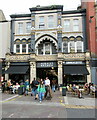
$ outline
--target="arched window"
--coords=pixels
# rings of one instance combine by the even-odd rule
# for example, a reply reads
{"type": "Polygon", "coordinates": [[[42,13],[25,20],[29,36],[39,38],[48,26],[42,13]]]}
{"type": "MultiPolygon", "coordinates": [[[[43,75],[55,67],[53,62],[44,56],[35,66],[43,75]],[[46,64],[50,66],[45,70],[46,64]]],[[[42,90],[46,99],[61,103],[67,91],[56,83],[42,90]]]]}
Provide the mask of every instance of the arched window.
{"type": "Polygon", "coordinates": [[[68,41],[63,41],[63,51],[64,53],[68,53],[68,41]]]}
{"type": "MultiPolygon", "coordinates": [[[[20,39],[17,39],[15,42],[14,48],[16,45],[16,49],[15,47],[16,50],[16,53],[20,53],[20,39]]],[[[14,49],[14,51],[15,51],[15,50],[14,49]]]]}
{"type": "Polygon", "coordinates": [[[74,41],[70,41],[69,44],[70,53],[74,53],[75,51],[75,42],[74,41]]]}
{"type": "Polygon", "coordinates": [[[22,39],[22,53],[26,53],[26,43],[27,43],[26,39],[22,39]]]}
{"type": "Polygon", "coordinates": [[[76,44],[77,42],[76,46],[77,48],[77,52],[82,52],[83,50],[82,51],[83,46],[83,42],[81,41],[77,41],[76,44]]]}
{"type": "Polygon", "coordinates": [[[32,52],[31,51],[31,38],[29,38],[28,41],[28,53],[32,52]]]}

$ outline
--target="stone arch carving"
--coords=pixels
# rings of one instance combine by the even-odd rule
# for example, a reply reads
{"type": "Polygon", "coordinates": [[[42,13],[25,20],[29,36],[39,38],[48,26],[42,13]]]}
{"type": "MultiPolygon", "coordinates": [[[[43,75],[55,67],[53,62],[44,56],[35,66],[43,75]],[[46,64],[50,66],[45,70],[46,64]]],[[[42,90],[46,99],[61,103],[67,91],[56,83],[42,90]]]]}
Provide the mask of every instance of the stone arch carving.
{"type": "Polygon", "coordinates": [[[35,48],[37,48],[40,43],[41,42],[47,40],[48,40],[54,43],[56,48],[57,48],[58,45],[57,42],[56,38],[50,35],[46,34],[45,34],[41,36],[35,41],[35,48]]]}

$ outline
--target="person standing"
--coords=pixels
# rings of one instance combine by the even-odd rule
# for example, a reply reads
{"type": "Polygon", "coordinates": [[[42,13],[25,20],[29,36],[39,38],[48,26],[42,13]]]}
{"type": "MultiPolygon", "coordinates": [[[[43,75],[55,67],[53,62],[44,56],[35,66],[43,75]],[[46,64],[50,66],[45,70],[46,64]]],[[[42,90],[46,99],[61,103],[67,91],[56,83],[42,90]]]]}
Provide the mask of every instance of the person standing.
{"type": "Polygon", "coordinates": [[[34,95],[35,97],[35,101],[37,98],[37,90],[39,83],[35,78],[34,79],[31,84],[32,88],[32,91],[31,96],[34,95]]]}
{"type": "Polygon", "coordinates": [[[46,93],[45,94],[45,98],[47,98],[47,94],[49,93],[49,98],[52,98],[51,92],[50,81],[48,78],[49,77],[46,77],[45,84],[46,93]]]}
{"type": "Polygon", "coordinates": [[[43,100],[45,92],[46,92],[45,87],[45,86],[42,79],[41,79],[39,84],[38,87],[37,91],[38,91],[39,98],[40,104],[42,100],[43,100]]]}
{"type": "Polygon", "coordinates": [[[24,86],[25,84],[25,96],[28,95],[29,87],[29,80],[28,79],[26,80],[24,86]]]}

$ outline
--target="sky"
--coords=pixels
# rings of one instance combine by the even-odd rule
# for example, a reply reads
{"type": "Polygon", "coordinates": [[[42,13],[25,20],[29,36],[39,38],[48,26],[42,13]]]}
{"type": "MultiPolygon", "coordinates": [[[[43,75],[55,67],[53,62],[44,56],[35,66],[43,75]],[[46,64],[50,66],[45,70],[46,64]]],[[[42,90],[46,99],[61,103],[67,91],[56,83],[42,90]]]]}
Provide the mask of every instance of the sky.
{"type": "Polygon", "coordinates": [[[76,10],[79,5],[81,4],[80,1],[81,0],[2,0],[2,2],[0,2],[0,8],[3,12],[7,20],[10,20],[10,16],[8,16],[12,14],[25,13],[30,13],[30,12],[29,8],[34,7],[36,7],[36,5],[44,6],[51,5],[63,5],[63,9],[64,11],[69,10],[76,10]]]}

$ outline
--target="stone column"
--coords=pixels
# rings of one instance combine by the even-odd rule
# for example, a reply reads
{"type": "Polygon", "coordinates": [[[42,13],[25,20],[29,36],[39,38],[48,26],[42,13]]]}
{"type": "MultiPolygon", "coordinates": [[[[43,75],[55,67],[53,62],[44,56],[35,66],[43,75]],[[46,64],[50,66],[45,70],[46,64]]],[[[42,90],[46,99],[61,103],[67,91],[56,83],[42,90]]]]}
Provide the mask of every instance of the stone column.
{"type": "Polygon", "coordinates": [[[35,62],[30,62],[30,84],[32,82],[35,77],[36,79],[36,62],[34,61],[35,62]]]}
{"type": "MultiPolygon", "coordinates": [[[[5,70],[7,70],[10,66],[10,62],[7,62],[6,65],[5,70]]],[[[8,82],[9,78],[9,74],[5,74],[5,80],[7,80],[8,82]]]]}
{"type": "Polygon", "coordinates": [[[89,75],[87,75],[87,83],[90,83],[91,81],[91,71],[89,63],[89,61],[86,61],[86,66],[89,73],[89,75]]]}
{"type": "Polygon", "coordinates": [[[59,85],[63,83],[63,68],[62,61],[58,61],[58,83],[59,85]]]}

